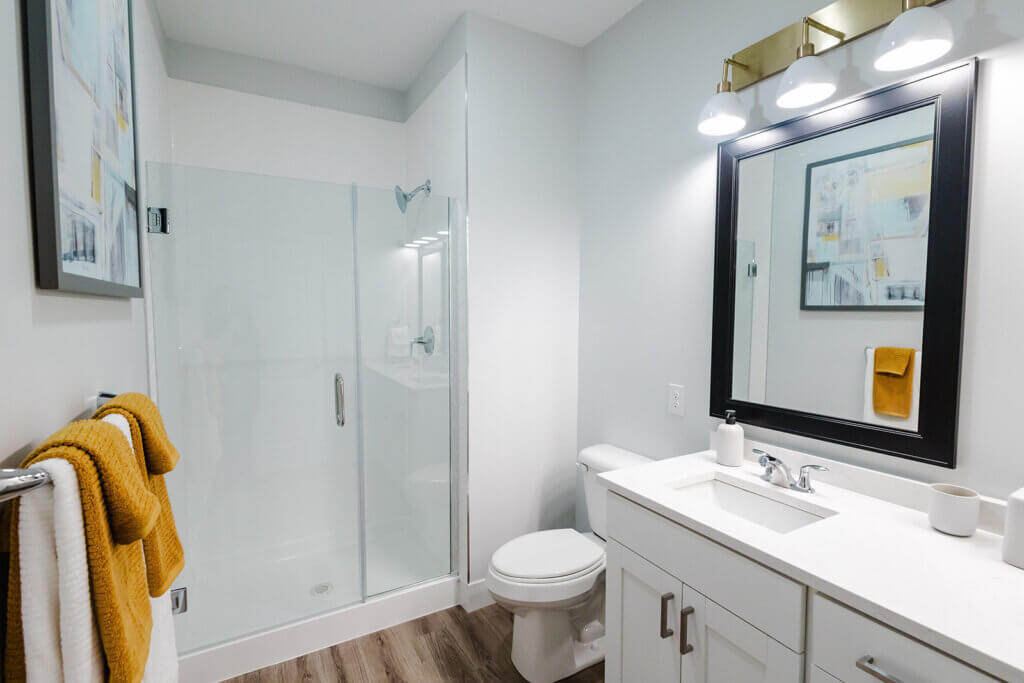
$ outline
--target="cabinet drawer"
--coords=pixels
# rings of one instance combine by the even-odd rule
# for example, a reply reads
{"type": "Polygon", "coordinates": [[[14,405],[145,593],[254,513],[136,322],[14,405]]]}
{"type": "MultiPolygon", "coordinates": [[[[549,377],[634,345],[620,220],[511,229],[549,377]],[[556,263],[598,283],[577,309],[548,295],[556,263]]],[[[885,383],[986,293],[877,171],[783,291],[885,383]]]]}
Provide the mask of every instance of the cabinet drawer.
{"type": "Polygon", "coordinates": [[[872,657],[875,668],[904,683],[988,683],[996,680],[940,652],[837,603],[819,594],[814,594],[811,606],[811,629],[809,653],[813,664],[846,683],[876,683],[880,679],[857,667],[857,661],[865,657],[872,657]]]}
{"type": "Polygon", "coordinates": [[[611,537],[678,578],[797,653],[804,652],[804,618],[807,592],[804,586],[781,575],[618,495],[608,493],[608,530],[611,537]]]}

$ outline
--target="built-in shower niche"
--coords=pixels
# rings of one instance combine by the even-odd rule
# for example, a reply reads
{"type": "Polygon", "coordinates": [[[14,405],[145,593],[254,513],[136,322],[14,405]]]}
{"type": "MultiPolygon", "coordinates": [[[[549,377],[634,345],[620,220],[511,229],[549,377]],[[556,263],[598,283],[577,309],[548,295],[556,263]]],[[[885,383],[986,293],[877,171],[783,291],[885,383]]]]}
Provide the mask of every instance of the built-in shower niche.
{"type": "Polygon", "coordinates": [[[450,431],[448,378],[447,245],[420,251],[403,247],[413,225],[428,225],[423,206],[447,226],[447,197],[415,197],[404,215],[398,208],[393,191],[166,164],[147,164],[151,204],[169,209],[171,234],[148,236],[158,401],[183,458],[168,482],[188,562],[175,587],[188,587],[188,611],[176,617],[179,650],[188,652],[363,601],[370,596],[450,573],[450,431]],[[428,362],[416,362],[411,335],[405,359],[388,358],[386,340],[392,321],[405,321],[412,332],[422,323],[424,304],[443,330],[428,362]],[[406,379],[381,369],[406,371],[406,379]]]}

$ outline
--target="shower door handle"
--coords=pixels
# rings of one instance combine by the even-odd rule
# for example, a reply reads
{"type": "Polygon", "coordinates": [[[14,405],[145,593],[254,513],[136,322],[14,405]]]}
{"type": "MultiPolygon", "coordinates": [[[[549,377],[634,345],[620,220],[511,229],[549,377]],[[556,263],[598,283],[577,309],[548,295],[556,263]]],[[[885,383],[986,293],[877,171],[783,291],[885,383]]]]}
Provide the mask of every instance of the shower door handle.
{"type": "Polygon", "coordinates": [[[341,373],[336,373],[334,380],[335,396],[336,422],[339,427],[343,427],[346,421],[345,410],[345,399],[344,380],[341,373]]]}

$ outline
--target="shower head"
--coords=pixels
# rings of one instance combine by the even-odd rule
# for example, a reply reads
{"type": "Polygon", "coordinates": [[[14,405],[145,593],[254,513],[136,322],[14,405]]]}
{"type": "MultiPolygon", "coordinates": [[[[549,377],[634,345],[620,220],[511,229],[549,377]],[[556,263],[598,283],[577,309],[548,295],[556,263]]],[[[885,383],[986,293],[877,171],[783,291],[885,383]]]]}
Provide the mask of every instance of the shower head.
{"type": "Polygon", "coordinates": [[[431,193],[431,182],[428,178],[426,182],[409,192],[404,192],[400,186],[396,185],[394,189],[396,200],[398,207],[402,213],[406,213],[409,202],[419,193],[423,192],[425,196],[429,197],[431,193]]]}

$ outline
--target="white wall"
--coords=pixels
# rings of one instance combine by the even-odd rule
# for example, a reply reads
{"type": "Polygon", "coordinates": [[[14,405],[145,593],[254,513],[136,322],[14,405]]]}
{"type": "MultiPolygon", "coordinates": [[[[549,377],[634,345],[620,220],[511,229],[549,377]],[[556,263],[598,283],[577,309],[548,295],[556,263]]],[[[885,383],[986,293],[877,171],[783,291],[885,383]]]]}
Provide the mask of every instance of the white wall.
{"type": "MultiPolygon", "coordinates": [[[[24,105],[20,1],[0,0],[0,162],[0,201],[4,218],[0,223],[0,369],[0,385],[5,395],[0,403],[0,457],[6,466],[15,466],[39,442],[84,411],[86,398],[100,391],[147,391],[144,301],[80,295],[38,290],[35,285],[26,120],[24,105]]],[[[162,69],[159,52],[152,40],[146,4],[136,3],[137,69],[137,113],[140,143],[137,157],[141,159],[158,147],[162,132],[160,89],[150,87],[151,78],[162,69]]],[[[146,193],[144,181],[140,188],[143,207],[146,193]]]]}
{"type": "Polygon", "coordinates": [[[581,50],[473,15],[468,22],[469,114],[468,126],[469,190],[469,438],[470,580],[483,579],[492,551],[515,536],[540,529],[572,525],[576,443],[579,222],[577,199],[578,128],[582,70],[581,50]]]}
{"type": "MultiPolygon", "coordinates": [[[[672,0],[648,0],[587,47],[582,128],[581,200],[582,209],[579,443],[605,441],[661,459],[704,448],[716,421],[708,417],[710,370],[715,178],[715,142],[696,133],[696,119],[703,102],[713,93],[722,58],[821,7],[821,0],[729,0],[698,4],[672,0]],[[668,381],[686,384],[686,418],[666,415],[665,394],[668,381]]],[[[982,57],[975,152],[958,469],[953,471],[763,430],[747,430],[756,438],[922,479],[960,481],[995,496],[1024,485],[1024,458],[1019,457],[1013,432],[1024,373],[1024,359],[1006,344],[1024,332],[1019,316],[1018,262],[1024,238],[1006,198],[1013,197],[1024,146],[1017,115],[1024,101],[1019,85],[1024,65],[1024,4],[1016,0],[949,0],[935,7],[954,22],[957,41],[951,60],[979,53],[982,57]]],[[[887,82],[870,66],[878,37],[870,36],[823,56],[841,74],[840,97],[887,82]]],[[[740,94],[753,111],[752,128],[787,118],[773,105],[777,77],[740,94]]]]}
{"type": "Polygon", "coordinates": [[[404,177],[405,151],[403,125],[399,123],[168,78],[167,91],[172,127],[172,157],[166,160],[179,164],[346,184],[353,182],[379,188],[391,187],[404,177]]]}

